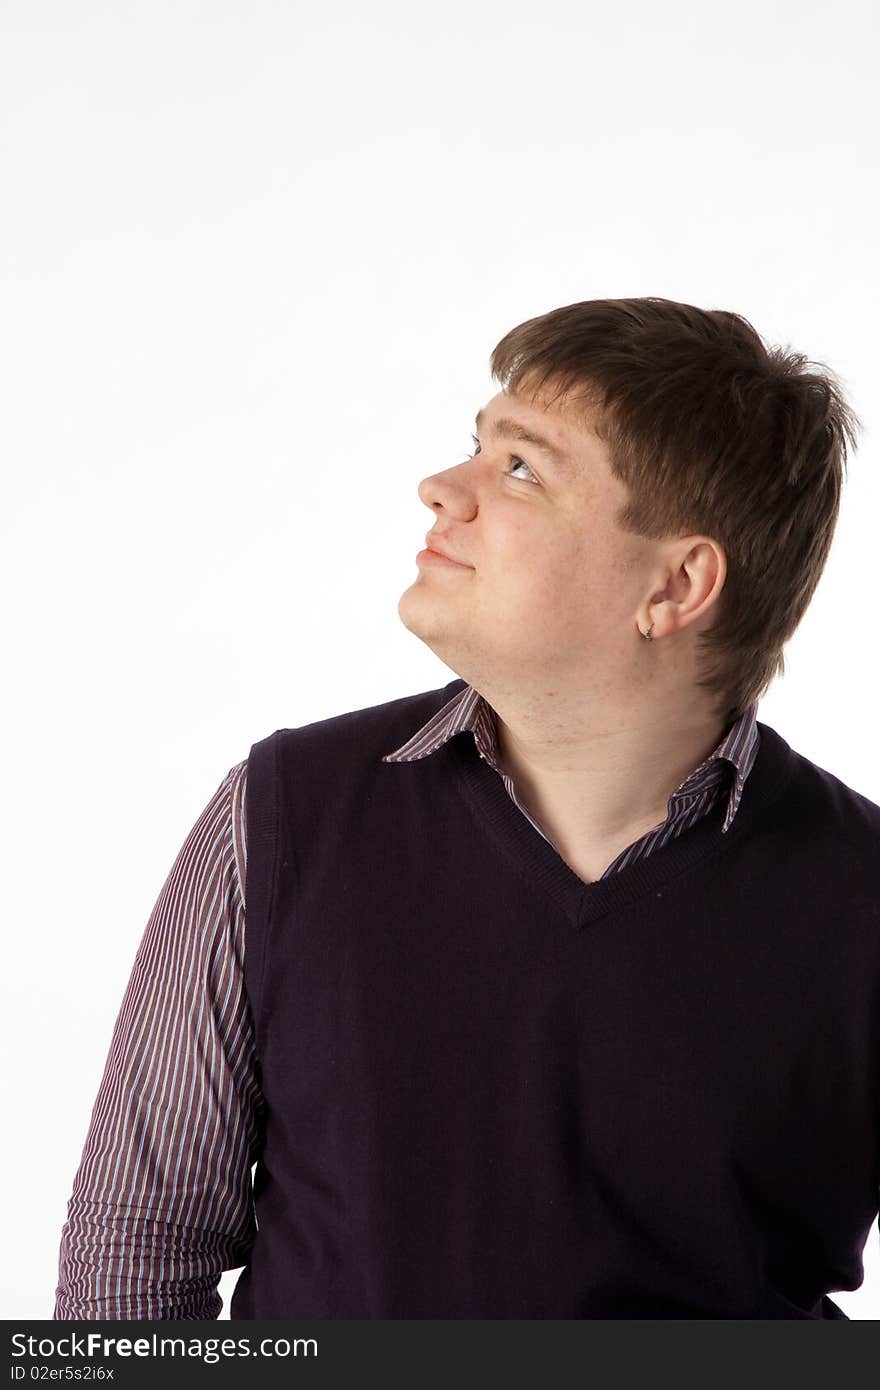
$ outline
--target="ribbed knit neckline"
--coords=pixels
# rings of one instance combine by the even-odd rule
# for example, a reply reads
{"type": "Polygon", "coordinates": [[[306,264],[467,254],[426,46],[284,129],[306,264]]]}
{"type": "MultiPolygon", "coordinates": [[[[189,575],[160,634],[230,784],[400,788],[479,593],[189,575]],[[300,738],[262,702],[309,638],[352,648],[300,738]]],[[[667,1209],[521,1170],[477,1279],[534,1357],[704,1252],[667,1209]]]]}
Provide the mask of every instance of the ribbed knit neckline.
{"type": "Polygon", "coordinates": [[[736,816],[726,833],[721,830],[726,805],[724,796],[700,819],[677,836],[608,877],[588,883],[582,880],[513,802],[497,772],[481,759],[472,734],[454,736],[446,745],[462,791],[474,811],[478,824],[494,837],[503,853],[521,867],[526,882],[545,892],[578,928],[658,888],[714,851],[722,856],[749,834],[771,802],[781,793],[793,770],[794,756],[788,742],[769,726],[757,720],[761,741],[736,816]]]}

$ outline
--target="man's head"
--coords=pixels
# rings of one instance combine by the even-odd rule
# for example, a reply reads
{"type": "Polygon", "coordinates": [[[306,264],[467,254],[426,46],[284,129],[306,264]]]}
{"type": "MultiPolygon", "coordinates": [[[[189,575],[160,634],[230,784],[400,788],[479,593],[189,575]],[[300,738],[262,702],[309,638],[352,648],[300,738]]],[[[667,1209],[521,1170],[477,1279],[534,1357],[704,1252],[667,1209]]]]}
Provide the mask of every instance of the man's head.
{"type": "Polygon", "coordinates": [[[799,624],[824,567],[836,522],[847,441],[854,443],[857,422],[830,373],[809,372],[803,355],[767,349],[751,325],[737,315],[656,299],[588,301],[558,309],[512,329],[493,350],[490,370],[503,389],[480,410],[473,456],[420,482],[419,496],[435,517],[430,533],[444,550],[473,568],[424,565],[397,605],[403,623],[476,688],[588,690],[608,701],[636,689],[699,699],[729,723],[783,670],[782,647],[799,624]]]}

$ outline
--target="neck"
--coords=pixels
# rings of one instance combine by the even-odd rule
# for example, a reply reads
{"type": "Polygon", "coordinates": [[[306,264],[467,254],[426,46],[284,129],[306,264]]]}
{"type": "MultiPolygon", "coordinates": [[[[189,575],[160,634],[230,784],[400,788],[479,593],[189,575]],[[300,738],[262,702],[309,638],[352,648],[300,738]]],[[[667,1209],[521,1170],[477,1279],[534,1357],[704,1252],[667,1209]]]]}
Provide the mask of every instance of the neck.
{"type": "Polygon", "coordinates": [[[620,715],[578,716],[562,725],[555,710],[552,720],[541,722],[533,710],[494,709],[500,759],[505,770],[512,778],[520,801],[559,845],[580,846],[595,853],[623,848],[667,818],[669,798],[683,781],[714,751],[726,730],[716,715],[701,714],[686,706],[682,716],[658,719],[656,707],[642,717],[620,715]]]}

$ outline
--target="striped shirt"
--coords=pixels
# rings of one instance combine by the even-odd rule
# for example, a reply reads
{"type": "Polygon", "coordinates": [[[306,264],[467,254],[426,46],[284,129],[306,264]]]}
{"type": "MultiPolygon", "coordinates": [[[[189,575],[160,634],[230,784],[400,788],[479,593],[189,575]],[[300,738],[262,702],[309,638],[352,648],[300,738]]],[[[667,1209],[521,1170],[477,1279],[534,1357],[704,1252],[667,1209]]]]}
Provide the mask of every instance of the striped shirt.
{"type": "MultiPolygon", "coordinates": [[[[232,766],[187,835],[149,917],[119,1011],[62,1230],[54,1319],[217,1319],[224,1306],[217,1287],[222,1271],[246,1265],[256,1232],[251,1193],[251,1168],[259,1156],[263,1099],[259,1087],[252,1020],[244,985],[247,761],[232,766]]],[[[724,832],[734,819],[759,743],[754,703],[734,722],[711,755],[682,782],[669,799],[667,819],[624,850],[602,873],[603,879],[659,848],[707,813],[728,787],[724,832]]],[[[494,709],[467,684],[401,746],[382,761],[413,761],[430,755],[458,732],[472,732],[481,757],[499,774],[511,799],[545,839],[549,839],[519,802],[513,782],[501,764],[494,709]]]]}

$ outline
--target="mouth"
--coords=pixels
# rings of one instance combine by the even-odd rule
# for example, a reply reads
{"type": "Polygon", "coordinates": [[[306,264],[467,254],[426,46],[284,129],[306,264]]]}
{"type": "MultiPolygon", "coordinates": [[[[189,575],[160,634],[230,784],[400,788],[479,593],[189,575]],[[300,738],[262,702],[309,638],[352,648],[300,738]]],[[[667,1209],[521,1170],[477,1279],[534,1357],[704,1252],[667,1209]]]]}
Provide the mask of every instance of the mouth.
{"type": "Polygon", "coordinates": [[[473,568],[472,566],[459,559],[440,544],[440,537],[439,533],[430,532],[426,537],[426,546],[429,552],[433,554],[438,555],[450,563],[454,563],[463,568],[473,568]]]}
{"type": "Polygon", "coordinates": [[[462,570],[471,570],[473,567],[454,560],[431,547],[419,551],[415,558],[418,565],[436,566],[462,570]]]}

